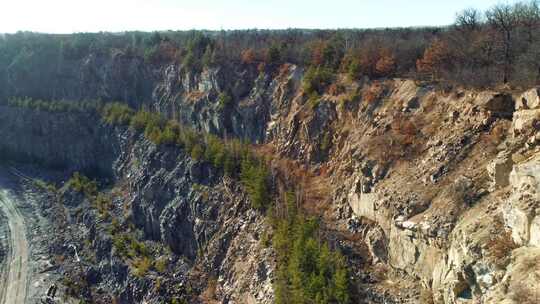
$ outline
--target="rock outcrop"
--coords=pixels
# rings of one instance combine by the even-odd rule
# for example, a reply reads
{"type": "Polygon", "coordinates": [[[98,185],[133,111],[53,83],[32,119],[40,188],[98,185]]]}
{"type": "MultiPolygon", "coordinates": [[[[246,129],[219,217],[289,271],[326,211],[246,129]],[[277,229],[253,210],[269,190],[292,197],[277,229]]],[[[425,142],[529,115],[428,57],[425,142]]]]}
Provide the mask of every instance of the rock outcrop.
{"type": "Polygon", "coordinates": [[[540,155],[533,156],[533,158],[514,165],[509,177],[510,184],[512,189],[507,204],[507,209],[505,214],[506,223],[511,230],[513,239],[515,243],[521,246],[540,246],[540,212],[540,155]]]}
{"type": "MultiPolygon", "coordinates": [[[[174,148],[158,147],[141,137],[130,145],[129,135],[125,135],[121,155],[115,165],[118,176],[127,181],[127,187],[123,190],[129,192],[126,202],[130,207],[134,224],[143,229],[146,237],[162,243],[178,255],[189,259],[206,274],[207,278],[216,277],[216,296],[224,302],[255,303],[272,303],[272,286],[273,268],[272,251],[262,244],[262,235],[267,229],[263,215],[251,209],[249,200],[238,183],[223,176],[222,172],[202,162],[195,161],[174,148]]],[[[203,287],[205,282],[199,282],[203,287]]]]}
{"type": "Polygon", "coordinates": [[[117,101],[122,100],[137,108],[143,104],[151,100],[153,90],[158,80],[156,76],[161,68],[147,64],[141,56],[137,56],[128,52],[114,51],[110,53],[98,52],[87,52],[73,58],[60,56],[53,62],[39,58],[39,54],[28,54],[24,51],[20,51],[21,56],[10,65],[5,67],[5,74],[0,82],[0,99],[14,96],[48,100],[92,100],[117,101]]]}

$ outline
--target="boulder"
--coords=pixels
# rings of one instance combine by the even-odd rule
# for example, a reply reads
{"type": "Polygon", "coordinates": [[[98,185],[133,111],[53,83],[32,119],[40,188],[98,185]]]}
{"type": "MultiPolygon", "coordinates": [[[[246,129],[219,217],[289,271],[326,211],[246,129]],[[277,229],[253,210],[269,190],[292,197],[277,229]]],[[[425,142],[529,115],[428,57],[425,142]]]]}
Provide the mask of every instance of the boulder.
{"type": "Polygon", "coordinates": [[[530,110],[526,110],[516,111],[514,114],[512,124],[512,133],[514,137],[518,136],[521,134],[527,134],[533,131],[540,129],[540,109],[532,109],[530,110]]]}
{"type": "Polygon", "coordinates": [[[386,263],[388,258],[388,254],[387,250],[388,244],[388,240],[387,240],[383,230],[379,227],[377,227],[369,231],[366,236],[366,244],[367,242],[369,252],[373,259],[373,264],[376,264],[380,262],[386,263]]]}
{"type": "Polygon", "coordinates": [[[512,187],[512,193],[508,200],[508,204],[504,211],[504,216],[506,224],[512,231],[512,237],[515,243],[519,245],[523,245],[540,246],[540,215],[538,211],[540,211],[540,157],[538,156],[530,160],[514,166],[510,176],[509,181],[512,187]]]}
{"type": "Polygon", "coordinates": [[[401,102],[403,109],[417,109],[420,105],[420,97],[425,95],[425,90],[417,86],[414,81],[410,80],[400,80],[396,82],[396,89],[392,95],[401,102]]]}
{"type": "Polygon", "coordinates": [[[536,109],[540,108],[540,88],[535,88],[527,91],[520,96],[519,97],[516,101],[515,108],[517,110],[536,109]]]}
{"type": "Polygon", "coordinates": [[[526,247],[522,247],[512,251],[511,264],[507,269],[506,273],[499,284],[493,288],[491,294],[481,303],[497,303],[506,304],[529,303],[537,303],[536,299],[540,299],[540,292],[537,287],[540,286],[540,277],[538,273],[537,261],[540,260],[540,248],[526,247]]]}
{"type": "Polygon", "coordinates": [[[353,187],[349,193],[348,198],[348,202],[354,214],[359,217],[364,217],[374,221],[377,221],[376,207],[375,204],[378,196],[374,193],[364,193],[363,188],[362,179],[358,178],[353,187]]]}
{"type": "Polygon", "coordinates": [[[513,166],[513,161],[509,154],[505,151],[501,151],[493,161],[488,164],[487,169],[488,174],[491,180],[490,188],[491,192],[497,189],[503,188],[509,185],[509,175],[512,170],[513,166]]]}

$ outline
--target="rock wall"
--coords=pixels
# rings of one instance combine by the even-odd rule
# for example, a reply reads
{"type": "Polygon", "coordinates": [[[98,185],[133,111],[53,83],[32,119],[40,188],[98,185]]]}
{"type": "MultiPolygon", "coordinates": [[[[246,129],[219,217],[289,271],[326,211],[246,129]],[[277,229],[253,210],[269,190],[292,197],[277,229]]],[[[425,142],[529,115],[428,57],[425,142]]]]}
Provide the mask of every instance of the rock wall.
{"type": "Polygon", "coordinates": [[[109,127],[101,123],[100,116],[94,113],[84,113],[66,112],[58,113],[19,108],[0,106],[0,151],[3,161],[12,159],[37,163],[69,171],[82,171],[92,175],[99,174],[113,176],[112,164],[119,151],[117,140],[109,127]]]}
{"type": "Polygon", "coordinates": [[[131,131],[126,131],[123,135],[122,152],[115,164],[116,175],[127,183],[125,203],[130,207],[131,217],[135,225],[142,228],[147,238],[158,241],[178,255],[190,260],[193,268],[198,268],[203,274],[201,282],[192,282],[192,284],[204,286],[210,278],[215,277],[217,284],[215,292],[218,299],[223,302],[252,303],[271,303],[273,298],[272,281],[274,266],[272,250],[262,245],[262,234],[268,229],[263,215],[251,209],[249,200],[238,183],[226,177],[218,170],[207,164],[193,160],[177,148],[157,147],[141,136],[134,140],[131,131]]]}
{"type": "MultiPolygon", "coordinates": [[[[520,279],[536,285],[536,267],[526,267],[539,257],[536,248],[540,243],[540,218],[538,211],[539,136],[538,89],[514,96],[506,92],[461,90],[442,91],[428,85],[420,86],[409,80],[360,81],[354,82],[338,77],[343,92],[322,95],[315,101],[308,101],[302,90],[303,69],[290,65],[283,66],[279,74],[266,74],[242,67],[205,69],[201,74],[191,74],[178,65],[172,65],[140,68],[146,89],[136,94],[136,100],[126,94],[123,99],[134,105],[150,107],[196,128],[227,137],[240,137],[270,148],[278,158],[289,159],[321,178],[326,195],[313,198],[306,192],[308,209],[315,210],[338,235],[353,235],[368,248],[373,267],[386,267],[387,280],[378,282],[391,294],[388,282],[415,282],[415,288],[429,290],[429,298],[436,303],[524,303],[519,296],[531,290],[513,288],[520,279]],[[230,94],[233,101],[228,105],[219,104],[220,93],[230,94]],[[358,220],[363,223],[362,231],[353,227],[358,220]]],[[[114,164],[115,175],[126,182],[127,201],[132,208],[132,218],[148,238],[168,245],[175,253],[186,257],[217,277],[221,299],[249,303],[271,302],[271,252],[261,247],[262,217],[250,210],[240,186],[209,167],[194,161],[174,148],[158,148],[142,138],[123,130],[115,141],[110,130],[88,126],[85,119],[53,114],[31,113],[5,107],[0,109],[0,135],[8,139],[0,144],[7,151],[19,151],[79,168],[98,163],[103,154],[119,157],[114,164]],[[66,141],[48,142],[49,135],[63,133],[66,141]],[[201,249],[207,250],[204,262],[194,260],[201,249]],[[29,121],[39,121],[40,128],[33,128],[29,121]],[[100,140],[87,142],[94,132],[100,140]]],[[[121,98],[121,89],[94,84],[90,91],[121,98]]],[[[419,296],[403,297],[394,291],[395,303],[419,303],[419,296]]],[[[99,79],[88,83],[109,83],[106,76],[113,71],[97,72],[99,79]]],[[[117,64],[138,65],[119,55],[117,64]]],[[[127,79],[121,88],[129,89],[133,83],[127,79]]]]}
{"type": "MultiPolygon", "coordinates": [[[[206,130],[234,130],[228,134],[265,142],[281,157],[293,159],[315,171],[325,169],[331,196],[325,203],[332,212],[347,214],[348,207],[354,218],[365,218],[376,224],[363,233],[373,261],[386,266],[399,276],[390,280],[415,281],[420,283],[418,287],[428,289],[434,303],[457,303],[490,302],[497,297],[516,304],[516,292],[508,289],[508,276],[520,262],[517,253],[527,251],[519,246],[536,244],[536,209],[528,207],[537,203],[534,178],[537,163],[530,158],[536,146],[537,116],[532,101],[523,101],[535,94],[528,92],[522,96],[490,91],[480,92],[461,90],[442,92],[430,87],[420,87],[409,80],[390,80],[380,84],[365,82],[344,84],[345,90],[337,95],[323,94],[315,105],[308,103],[301,89],[302,70],[290,65],[276,78],[259,76],[243,99],[236,94],[234,111],[219,115],[210,96],[220,91],[211,70],[194,82],[206,95],[190,103],[184,97],[175,99],[181,110],[176,115],[191,113],[191,123],[206,130]],[[373,86],[380,86],[380,94],[372,101],[348,99],[355,93],[373,90],[373,86]],[[514,163],[530,159],[519,167],[514,163]],[[243,130],[258,130],[249,135],[243,130]],[[524,196],[533,198],[528,203],[524,196]]],[[[327,225],[339,227],[351,218],[339,216],[327,225]]],[[[396,302],[416,303],[419,298],[404,298],[396,302]]]]}
{"type": "Polygon", "coordinates": [[[540,160],[537,155],[531,159],[514,165],[509,177],[510,184],[512,189],[508,202],[505,219],[507,224],[512,230],[512,236],[516,244],[524,246],[540,246],[540,218],[537,214],[538,203],[540,200],[539,191],[540,171],[540,160]]]}
{"type": "Polygon", "coordinates": [[[180,65],[170,65],[163,69],[160,75],[161,80],[156,86],[153,93],[153,107],[168,116],[200,130],[226,137],[231,136],[260,143],[265,140],[266,123],[269,118],[269,108],[272,102],[271,95],[273,88],[272,78],[263,73],[259,75],[256,71],[250,68],[246,69],[221,67],[217,68],[205,69],[201,74],[193,74],[184,70],[180,65]],[[226,94],[232,98],[231,102],[227,105],[219,104],[219,94],[226,94]]]}
{"type": "Polygon", "coordinates": [[[118,145],[114,160],[110,165],[115,178],[100,194],[110,198],[110,206],[100,209],[97,198],[75,190],[66,183],[59,189],[54,191],[34,185],[36,193],[45,193],[44,198],[36,200],[40,211],[50,222],[51,230],[46,249],[40,259],[45,260],[47,277],[43,284],[60,284],[63,294],[72,294],[74,289],[76,298],[85,297],[101,303],[146,303],[157,304],[181,299],[190,303],[207,303],[212,300],[227,303],[273,303],[272,282],[275,270],[273,250],[266,244],[263,236],[269,228],[263,214],[252,209],[249,199],[238,181],[225,177],[222,171],[202,162],[193,160],[178,147],[156,146],[141,134],[125,128],[116,128],[107,135],[116,138],[118,145]],[[142,276],[136,273],[137,249],[129,247],[130,255],[122,255],[118,243],[128,234],[142,244],[151,264],[142,276]],[[155,263],[165,259],[164,269],[159,269],[155,263]],[[74,250],[78,252],[79,259],[73,258],[74,250]]]}
{"type": "MultiPolygon", "coordinates": [[[[540,202],[537,192],[539,167],[536,134],[538,134],[537,117],[534,108],[521,109],[523,104],[532,105],[538,97],[534,90],[517,97],[495,93],[460,92],[445,94],[430,91],[419,94],[409,83],[406,87],[397,83],[397,88],[384,98],[356,143],[348,134],[349,147],[339,153],[341,159],[330,160],[343,170],[340,180],[349,180],[349,192],[336,191],[334,202],[346,201],[353,212],[353,217],[366,218],[376,223],[365,239],[376,263],[388,264],[392,269],[405,272],[412,280],[417,279],[430,289],[434,303],[527,303],[527,295],[534,294],[534,286],[540,283],[537,268],[525,269],[522,264],[537,260],[536,250],[530,246],[538,246],[538,230],[537,206],[540,202]],[[378,143],[371,134],[380,134],[399,127],[395,126],[397,115],[389,111],[392,103],[405,99],[416,99],[420,107],[406,114],[407,120],[415,124],[414,140],[421,148],[414,156],[389,164],[388,173],[379,179],[373,172],[373,159],[378,155],[369,153],[369,147],[357,143],[365,140],[372,145],[378,143]],[[513,276],[523,279],[527,287],[513,289],[518,283],[513,276]],[[343,161],[351,151],[357,151],[351,162],[343,161]],[[520,100],[513,113],[513,99],[520,100]]],[[[381,164],[387,160],[379,158],[375,163],[381,164]]],[[[389,143],[386,151],[393,148],[389,143]]]]}
{"type": "Polygon", "coordinates": [[[22,51],[20,55],[20,59],[5,67],[5,77],[0,78],[0,97],[16,96],[47,100],[59,100],[63,99],[76,101],[88,99],[100,99],[104,101],[124,101],[135,107],[151,101],[152,92],[157,80],[156,76],[160,68],[145,63],[142,57],[116,51],[109,54],[91,52],[80,59],[72,59],[59,57],[55,63],[40,57],[39,51],[32,55],[22,51]]]}
{"type": "Polygon", "coordinates": [[[86,100],[118,101],[127,103],[137,109],[144,107],[159,111],[167,115],[205,131],[221,135],[234,136],[256,142],[263,142],[265,134],[265,123],[268,119],[270,101],[267,90],[273,79],[264,73],[260,75],[256,68],[226,64],[222,66],[206,69],[201,73],[193,73],[178,63],[154,63],[146,62],[143,57],[117,50],[108,54],[91,52],[82,58],[74,59],[59,58],[58,63],[32,64],[26,67],[14,69],[6,68],[5,77],[0,79],[0,102],[14,96],[46,100],[69,100],[75,102],[86,100]],[[226,107],[220,106],[217,98],[220,93],[228,93],[233,99],[232,104],[226,107]]]}

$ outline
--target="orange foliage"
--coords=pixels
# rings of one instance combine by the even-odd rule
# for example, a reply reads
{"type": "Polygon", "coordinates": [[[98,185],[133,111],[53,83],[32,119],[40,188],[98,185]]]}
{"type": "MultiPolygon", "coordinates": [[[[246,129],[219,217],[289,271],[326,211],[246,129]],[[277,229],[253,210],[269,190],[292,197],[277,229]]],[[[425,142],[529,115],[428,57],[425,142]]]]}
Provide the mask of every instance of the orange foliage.
{"type": "Polygon", "coordinates": [[[247,64],[253,64],[256,60],[256,56],[257,58],[255,51],[251,48],[250,48],[243,50],[241,53],[241,59],[242,63],[247,64]]]}
{"type": "Polygon", "coordinates": [[[448,46],[445,42],[437,39],[433,41],[431,45],[425,50],[423,58],[417,60],[416,66],[418,71],[422,73],[430,74],[434,77],[437,78],[440,71],[448,62],[450,57],[448,46]]]}
{"type": "Polygon", "coordinates": [[[363,91],[362,95],[362,99],[368,103],[371,103],[377,100],[381,97],[384,90],[382,85],[378,83],[373,83],[368,89],[363,91]]]}
{"type": "Polygon", "coordinates": [[[379,56],[379,58],[376,63],[375,66],[375,71],[378,76],[389,76],[394,73],[396,66],[395,58],[393,54],[389,51],[385,49],[381,49],[379,56]]]}
{"type": "Polygon", "coordinates": [[[324,62],[324,50],[326,46],[326,43],[321,40],[320,40],[315,43],[314,44],[312,48],[312,55],[311,62],[313,66],[319,66],[323,64],[324,62]]]}
{"type": "Polygon", "coordinates": [[[374,75],[374,68],[378,59],[378,57],[376,53],[369,49],[366,51],[361,52],[359,59],[360,68],[363,75],[364,74],[370,76],[370,77],[374,75]]]}
{"type": "Polygon", "coordinates": [[[172,43],[168,42],[162,42],[159,47],[160,51],[161,57],[165,60],[171,61],[177,58],[180,51],[180,50],[175,47],[172,43]]]}
{"type": "Polygon", "coordinates": [[[345,58],[343,63],[349,63],[349,73],[356,77],[363,75],[370,77],[384,77],[391,76],[396,70],[396,59],[392,51],[386,48],[382,48],[375,45],[372,45],[360,50],[353,59],[354,55],[349,55],[350,58],[345,58]]]}
{"type": "Polygon", "coordinates": [[[149,56],[148,60],[153,63],[166,62],[171,62],[180,59],[181,50],[179,49],[170,42],[164,41],[157,45],[154,53],[149,56]]]}

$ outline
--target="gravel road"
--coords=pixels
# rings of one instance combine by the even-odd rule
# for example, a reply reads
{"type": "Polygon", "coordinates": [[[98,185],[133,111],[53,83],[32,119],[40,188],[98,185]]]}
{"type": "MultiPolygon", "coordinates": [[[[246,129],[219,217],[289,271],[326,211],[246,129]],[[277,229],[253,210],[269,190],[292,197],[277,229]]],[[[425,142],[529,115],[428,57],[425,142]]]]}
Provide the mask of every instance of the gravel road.
{"type": "Polygon", "coordinates": [[[15,197],[0,184],[0,211],[4,214],[8,221],[9,233],[7,237],[9,241],[9,246],[6,260],[2,268],[3,270],[1,275],[0,288],[0,303],[5,304],[24,304],[27,296],[27,289],[29,277],[28,274],[29,245],[26,235],[25,222],[15,203],[15,197]]]}

